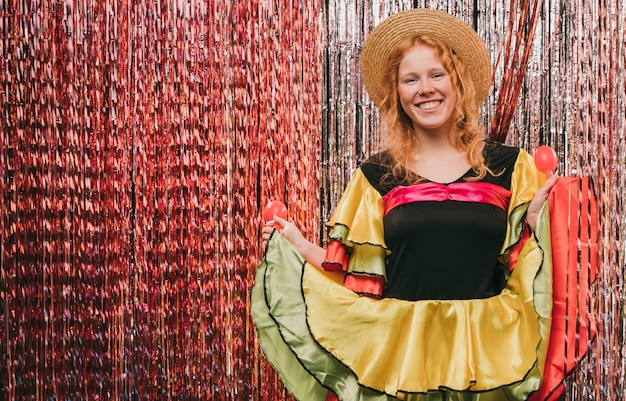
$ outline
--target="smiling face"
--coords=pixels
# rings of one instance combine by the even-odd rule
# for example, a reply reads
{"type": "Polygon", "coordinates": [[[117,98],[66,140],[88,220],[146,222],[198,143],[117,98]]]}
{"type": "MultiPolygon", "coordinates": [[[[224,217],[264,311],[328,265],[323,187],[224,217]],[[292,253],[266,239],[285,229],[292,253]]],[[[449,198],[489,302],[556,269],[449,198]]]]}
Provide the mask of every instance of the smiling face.
{"type": "Polygon", "coordinates": [[[453,86],[450,74],[443,65],[439,56],[435,49],[422,43],[417,43],[406,52],[399,65],[398,70],[397,90],[402,108],[413,124],[413,128],[416,134],[450,134],[455,125],[455,118],[454,113],[457,96],[453,86]]]}

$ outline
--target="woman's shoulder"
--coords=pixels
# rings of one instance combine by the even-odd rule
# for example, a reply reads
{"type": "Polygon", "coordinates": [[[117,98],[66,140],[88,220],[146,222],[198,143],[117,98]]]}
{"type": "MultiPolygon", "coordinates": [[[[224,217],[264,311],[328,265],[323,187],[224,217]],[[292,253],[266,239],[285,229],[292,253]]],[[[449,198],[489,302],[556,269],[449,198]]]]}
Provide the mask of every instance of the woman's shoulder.
{"type": "Polygon", "coordinates": [[[490,169],[512,168],[516,162],[521,150],[519,147],[511,146],[500,142],[488,140],[489,141],[485,141],[485,146],[483,152],[485,159],[485,161],[490,169]]]}
{"type": "Polygon", "coordinates": [[[494,141],[486,141],[483,153],[486,165],[494,175],[488,173],[484,180],[501,186],[510,190],[512,176],[521,153],[525,153],[521,148],[494,141]]]}
{"type": "Polygon", "coordinates": [[[380,169],[389,168],[392,161],[392,158],[388,150],[383,150],[372,155],[368,157],[362,161],[360,167],[367,169],[380,169]]]}
{"type": "Polygon", "coordinates": [[[393,158],[387,150],[382,151],[372,155],[366,159],[360,164],[360,168],[368,182],[382,195],[383,195],[389,191],[389,185],[392,183],[386,178],[390,178],[390,174],[393,168],[393,158]]]}
{"type": "Polygon", "coordinates": [[[492,140],[485,140],[485,152],[490,154],[513,155],[517,156],[520,152],[521,148],[496,141],[492,140]]]}

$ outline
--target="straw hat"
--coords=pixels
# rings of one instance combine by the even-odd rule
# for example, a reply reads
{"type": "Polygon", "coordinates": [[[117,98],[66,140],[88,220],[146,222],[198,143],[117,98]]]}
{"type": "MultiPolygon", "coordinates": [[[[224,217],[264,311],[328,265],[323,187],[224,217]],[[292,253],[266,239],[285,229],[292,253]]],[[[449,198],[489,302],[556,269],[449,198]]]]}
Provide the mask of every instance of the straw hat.
{"type": "Polygon", "coordinates": [[[476,32],[465,22],[447,13],[431,9],[422,8],[406,10],[393,15],[383,21],[374,28],[367,39],[363,48],[361,59],[361,70],[365,87],[370,97],[378,107],[384,99],[384,70],[390,54],[400,42],[416,34],[425,34],[436,38],[447,44],[462,61],[474,84],[476,95],[476,100],[478,107],[482,104],[487,96],[491,85],[491,64],[488,52],[483,42],[476,32]]]}

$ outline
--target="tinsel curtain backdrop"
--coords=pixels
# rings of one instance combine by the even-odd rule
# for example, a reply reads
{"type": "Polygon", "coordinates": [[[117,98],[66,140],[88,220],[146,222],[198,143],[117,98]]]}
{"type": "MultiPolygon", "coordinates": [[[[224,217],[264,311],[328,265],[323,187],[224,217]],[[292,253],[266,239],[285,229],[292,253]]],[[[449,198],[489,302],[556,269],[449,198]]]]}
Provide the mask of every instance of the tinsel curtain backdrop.
{"type": "Polygon", "coordinates": [[[416,6],[446,10],[473,25],[487,44],[494,63],[494,88],[481,112],[487,136],[532,150],[545,143],[558,150],[560,174],[592,176],[600,206],[600,275],[593,289],[599,334],[583,364],[567,379],[566,400],[618,400],[626,398],[626,370],[624,297],[626,206],[622,195],[626,189],[626,3],[619,0],[480,0],[418,1],[332,0],[328,1],[230,0],[0,0],[0,197],[0,343],[2,351],[0,400],[284,400],[291,399],[259,350],[249,312],[249,290],[263,251],[260,234],[262,208],[271,199],[281,199],[289,206],[289,218],[298,223],[307,237],[325,242],[324,224],[352,172],[363,158],[384,146],[384,127],[362,87],[358,71],[360,48],[370,29],[391,13],[416,6]]]}

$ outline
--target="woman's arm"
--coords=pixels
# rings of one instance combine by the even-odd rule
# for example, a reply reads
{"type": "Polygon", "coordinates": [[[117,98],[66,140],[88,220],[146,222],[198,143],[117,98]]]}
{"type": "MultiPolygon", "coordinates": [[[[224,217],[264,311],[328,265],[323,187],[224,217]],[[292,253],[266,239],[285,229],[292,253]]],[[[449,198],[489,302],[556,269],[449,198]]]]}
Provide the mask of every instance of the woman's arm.
{"type": "Polygon", "coordinates": [[[534,232],[539,212],[542,206],[547,199],[551,189],[556,183],[559,177],[559,176],[555,174],[550,177],[547,181],[537,192],[530,203],[526,215],[526,221],[530,228],[532,233],[534,232]]]}

